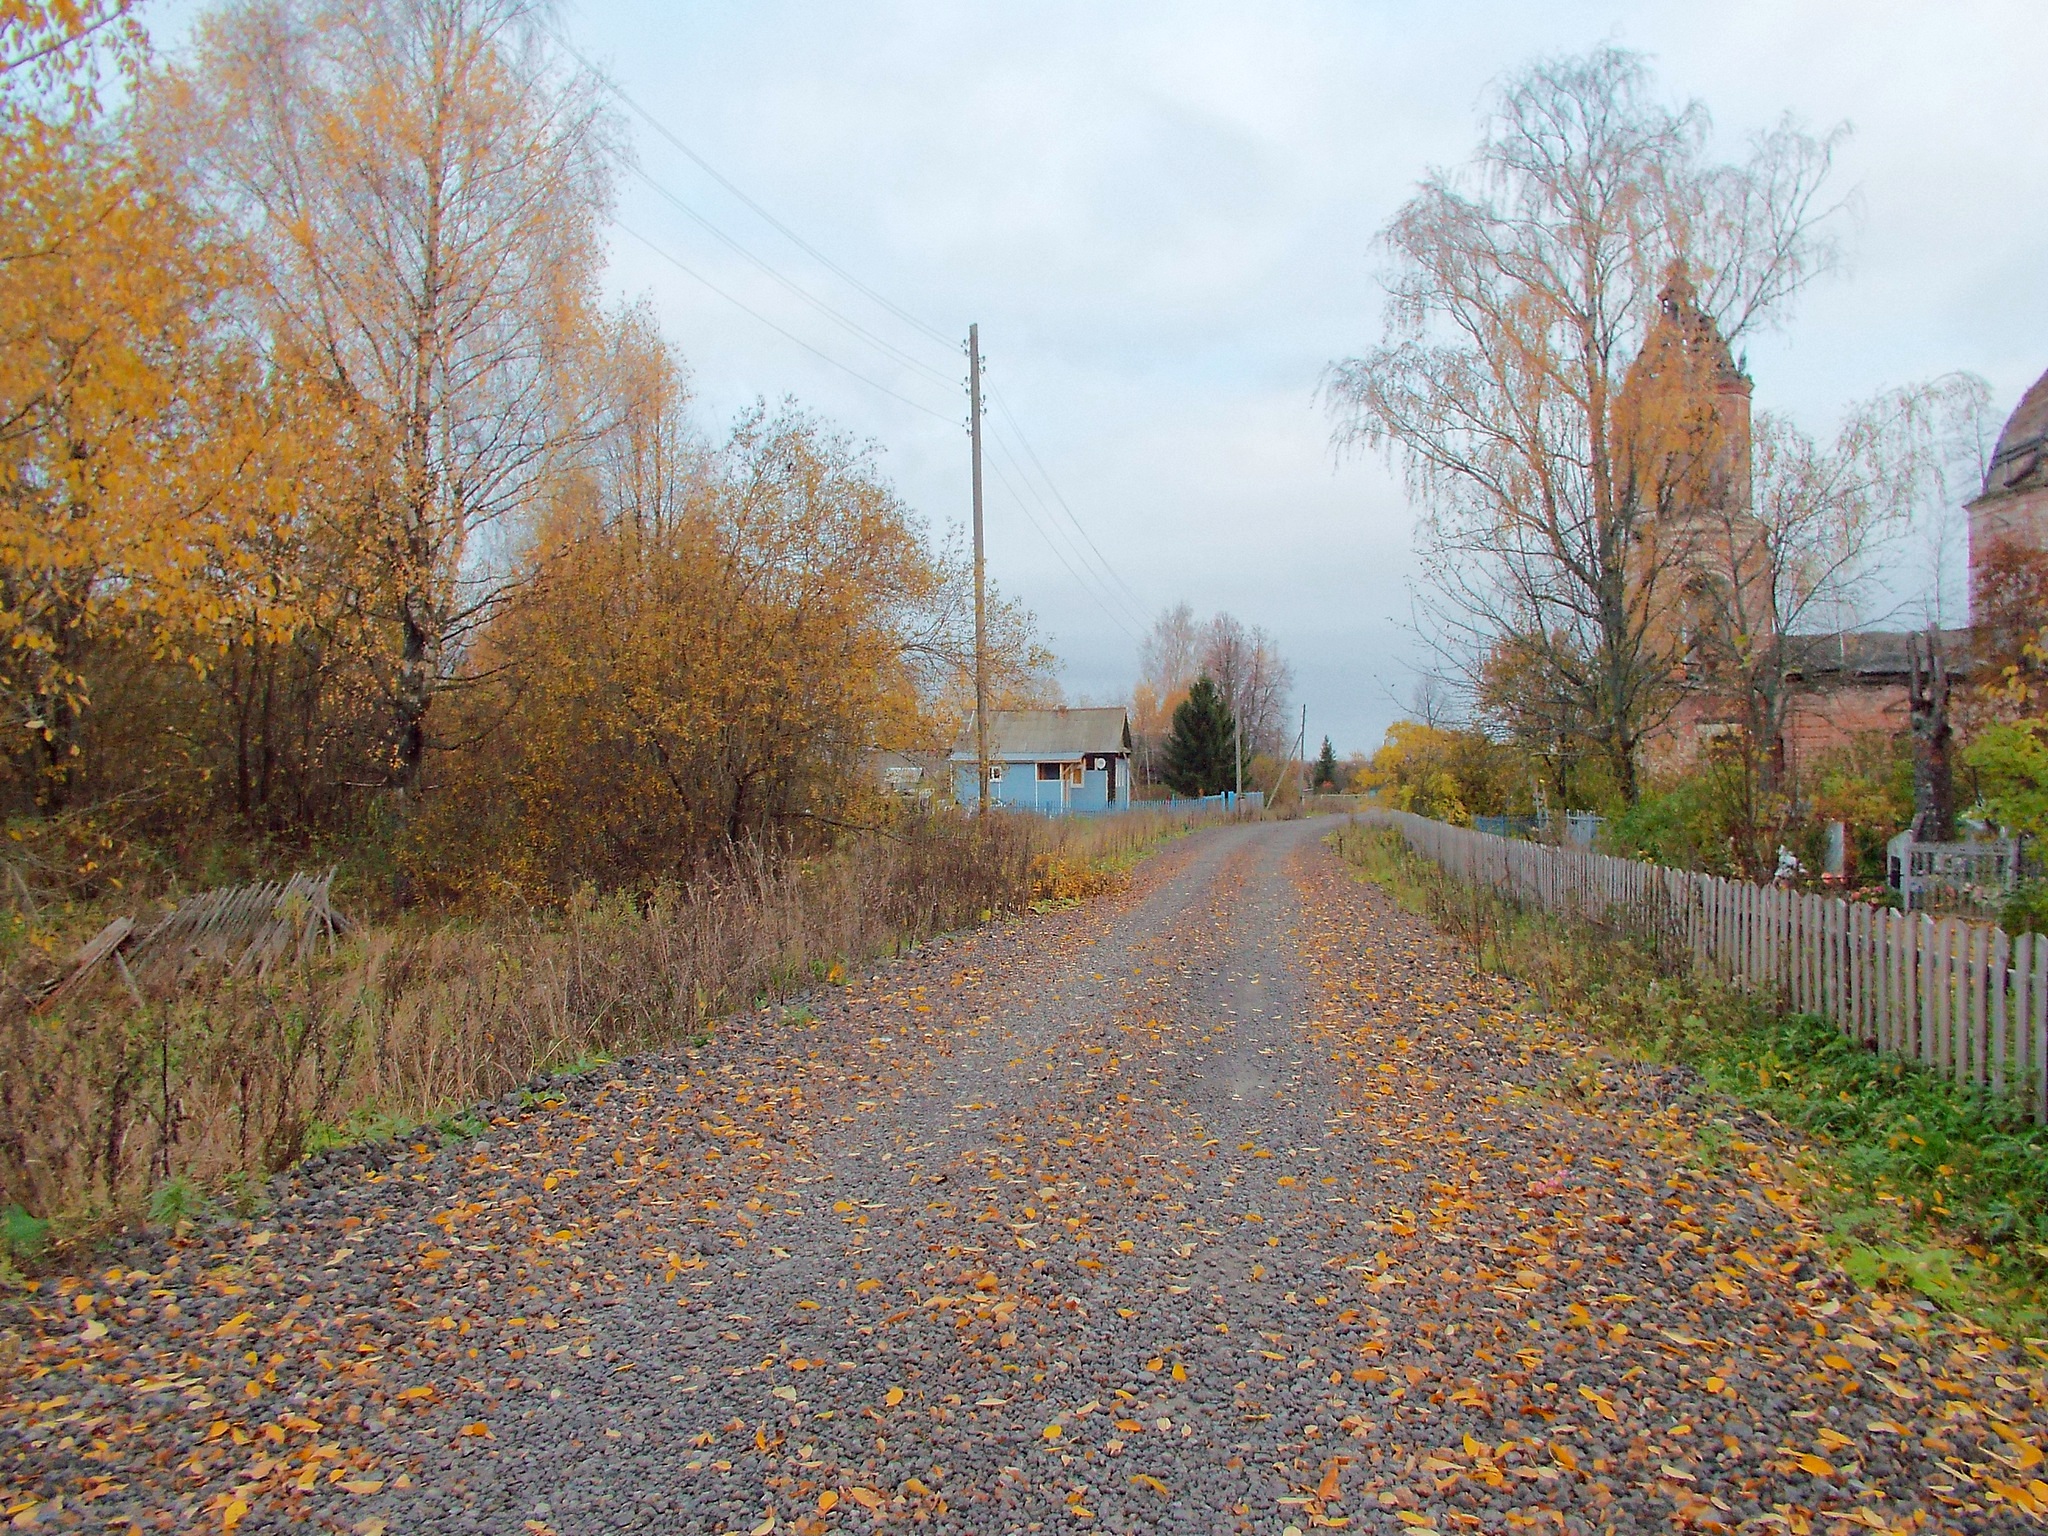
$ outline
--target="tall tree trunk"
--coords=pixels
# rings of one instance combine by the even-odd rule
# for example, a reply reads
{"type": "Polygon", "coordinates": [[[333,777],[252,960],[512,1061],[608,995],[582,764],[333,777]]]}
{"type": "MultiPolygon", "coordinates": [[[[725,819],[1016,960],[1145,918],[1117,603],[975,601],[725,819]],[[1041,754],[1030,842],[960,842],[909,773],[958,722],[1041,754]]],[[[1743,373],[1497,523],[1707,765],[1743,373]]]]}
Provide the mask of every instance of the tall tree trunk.
{"type": "Polygon", "coordinates": [[[1944,842],[1954,840],[1953,785],[1951,756],[1952,732],[1949,715],[1950,678],[1940,654],[1938,635],[1931,627],[1924,638],[1915,635],[1909,639],[1910,675],[1909,707],[1914,749],[1914,836],[1923,841],[1944,842]]]}

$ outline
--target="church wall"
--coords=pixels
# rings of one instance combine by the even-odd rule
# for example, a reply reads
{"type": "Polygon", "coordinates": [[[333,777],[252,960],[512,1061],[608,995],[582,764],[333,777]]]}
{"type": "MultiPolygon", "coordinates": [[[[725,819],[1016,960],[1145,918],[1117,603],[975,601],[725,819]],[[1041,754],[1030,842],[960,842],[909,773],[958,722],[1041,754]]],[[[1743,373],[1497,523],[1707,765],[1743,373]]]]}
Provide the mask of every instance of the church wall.
{"type": "Polygon", "coordinates": [[[1870,681],[1798,696],[1788,714],[1785,736],[1788,764],[1795,772],[1822,756],[1874,733],[1891,737],[1910,729],[1910,702],[1904,681],[1870,681]]]}
{"type": "MultiPolygon", "coordinates": [[[[1871,679],[1798,694],[1788,711],[1785,732],[1786,766],[1795,774],[1828,753],[1874,733],[1892,737],[1909,729],[1909,699],[1904,681],[1871,679]]],[[[1667,722],[1644,743],[1644,766],[1653,777],[1692,769],[1701,753],[1734,716],[1728,702],[1697,694],[1680,702],[1667,722]]]]}
{"type": "Polygon", "coordinates": [[[1970,504],[1968,530],[1970,564],[1969,621],[1977,623],[1979,608],[1980,564],[1988,553],[2000,542],[2016,542],[2032,549],[2048,549],[2048,486],[2031,490],[1987,496],[1970,504]]]}

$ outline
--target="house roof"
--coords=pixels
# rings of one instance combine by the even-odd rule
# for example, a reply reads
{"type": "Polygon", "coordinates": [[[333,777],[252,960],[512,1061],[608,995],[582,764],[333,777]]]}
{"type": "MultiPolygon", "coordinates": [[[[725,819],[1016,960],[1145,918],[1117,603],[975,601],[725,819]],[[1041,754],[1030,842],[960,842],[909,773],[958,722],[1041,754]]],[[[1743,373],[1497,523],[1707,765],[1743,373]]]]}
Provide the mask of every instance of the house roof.
{"type": "Polygon", "coordinates": [[[2028,390],[2005,425],[1989,465],[1980,500],[2048,488],[2048,373],[2044,373],[2028,390]]]}
{"type": "Polygon", "coordinates": [[[894,770],[915,770],[921,773],[931,771],[944,760],[941,754],[917,751],[879,750],[872,754],[871,762],[876,771],[885,773],[894,770]]]}
{"type": "MultiPolygon", "coordinates": [[[[989,712],[989,754],[994,759],[1069,759],[1091,754],[1127,754],[1131,746],[1127,711],[1123,706],[989,712]]],[[[952,759],[973,761],[977,756],[975,723],[971,717],[952,751],[952,759]]]]}

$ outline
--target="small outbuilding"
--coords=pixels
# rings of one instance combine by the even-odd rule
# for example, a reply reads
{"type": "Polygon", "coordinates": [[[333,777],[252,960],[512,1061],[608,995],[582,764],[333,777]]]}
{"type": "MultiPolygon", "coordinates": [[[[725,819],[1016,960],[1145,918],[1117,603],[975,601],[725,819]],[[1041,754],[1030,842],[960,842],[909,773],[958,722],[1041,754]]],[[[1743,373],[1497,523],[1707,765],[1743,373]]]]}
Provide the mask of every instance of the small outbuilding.
{"type": "MultiPolygon", "coordinates": [[[[1130,765],[1132,742],[1126,708],[1106,707],[990,711],[988,755],[991,802],[1002,807],[1056,814],[1127,809],[1131,802],[1130,765]]],[[[951,754],[956,799],[964,808],[978,805],[976,724],[971,717],[951,754]]]]}

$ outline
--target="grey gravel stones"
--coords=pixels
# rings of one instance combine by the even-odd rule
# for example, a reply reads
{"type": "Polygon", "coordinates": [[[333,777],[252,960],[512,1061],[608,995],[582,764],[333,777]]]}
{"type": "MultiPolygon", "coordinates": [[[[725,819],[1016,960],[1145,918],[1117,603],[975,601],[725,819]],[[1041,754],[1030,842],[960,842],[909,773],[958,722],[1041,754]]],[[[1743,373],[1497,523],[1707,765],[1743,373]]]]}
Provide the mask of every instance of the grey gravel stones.
{"type": "Polygon", "coordinates": [[[271,1219],[152,1245],[17,1310],[0,1473],[41,1527],[439,1532],[1122,1531],[1769,1529],[2017,1528],[2041,1452],[2041,1373],[2024,1349],[1892,1298],[1860,1296],[1834,1270],[1757,1137],[1716,1173],[1685,1160],[1694,1091],[1682,1073],[1595,1060],[1327,857],[1312,822],[1219,829],[1151,859],[1130,896],[940,941],[831,994],[730,1022],[705,1049],[654,1055],[489,1107],[490,1132],[463,1146],[352,1149],[301,1169],[271,1219]]]}

